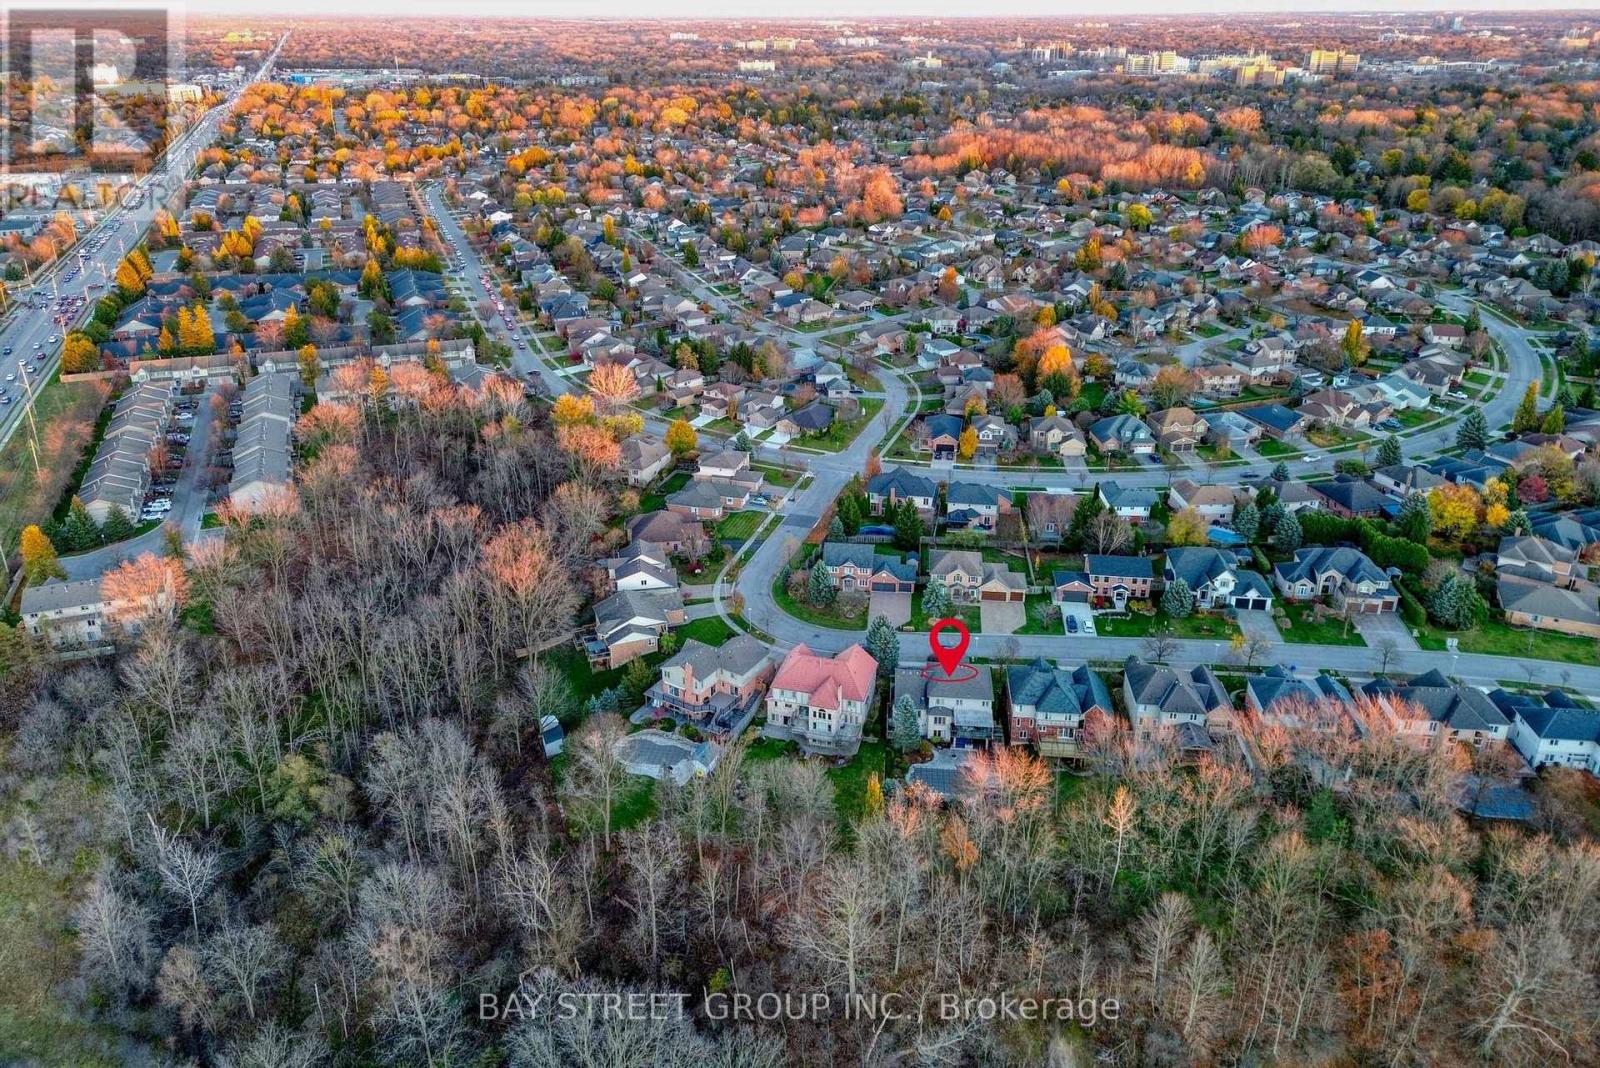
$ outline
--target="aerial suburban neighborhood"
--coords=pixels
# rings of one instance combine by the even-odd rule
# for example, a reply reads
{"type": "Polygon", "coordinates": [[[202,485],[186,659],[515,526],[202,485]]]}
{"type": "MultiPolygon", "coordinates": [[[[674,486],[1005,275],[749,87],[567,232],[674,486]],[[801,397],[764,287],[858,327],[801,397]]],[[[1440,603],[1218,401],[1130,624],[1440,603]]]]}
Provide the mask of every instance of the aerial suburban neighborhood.
{"type": "MultiPolygon", "coordinates": [[[[1585,11],[1237,12],[899,19],[852,12],[700,19],[687,10],[563,20],[406,11],[392,18],[189,13],[181,73],[95,58],[75,120],[17,103],[0,245],[0,519],[9,570],[0,742],[0,943],[16,947],[0,996],[0,1063],[35,1065],[1089,1065],[1600,1064],[1600,913],[1600,21],[1585,11]],[[1057,999],[1050,1015],[984,1015],[982,999],[1057,999]],[[718,1006],[805,995],[804,1012],[731,1014],[718,1006]],[[669,1013],[620,1011],[636,997],[673,999],[669,1013]]],[[[105,32],[136,53],[174,31],[137,19],[105,32]]],[[[27,67],[30,102],[60,87],[27,67]]]]}

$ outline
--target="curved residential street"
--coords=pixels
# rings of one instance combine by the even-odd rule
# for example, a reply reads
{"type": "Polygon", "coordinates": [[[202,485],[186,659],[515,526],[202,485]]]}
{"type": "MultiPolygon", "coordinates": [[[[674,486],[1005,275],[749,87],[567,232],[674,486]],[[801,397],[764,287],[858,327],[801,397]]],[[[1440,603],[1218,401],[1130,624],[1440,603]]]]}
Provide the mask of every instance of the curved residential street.
{"type": "MultiPolygon", "coordinates": [[[[772,596],[772,586],[785,563],[787,546],[804,538],[853,474],[864,470],[869,452],[888,429],[891,411],[905,411],[906,383],[897,373],[883,373],[888,401],[871,427],[861,433],[848,451],[824,456],[806,454],[803,461],[815,477],[792,500],[732,584],[718,584],[718,596],[724,618],[737,627],[725,608],[725,598],[736,590],[744,599],[743,619],[785,648],[801,642],[821,651],[835,652],[862,638],[865,631],[818,627],[783,612],[772,596]]],[[[1469,683],[1488,685],[1510,680],[1600,689],[1600,665],[1578,665],[1477,654],[1401,650],[1391,655],[1389,669],[1413,674],[1439,667],[1469,683]]],[[[971,654],[1109,661],[1145,656],[1144,639],[1056,635],[974,635],[971,654]]],[[[1528,385],[1540,378],[1539,357],[1522,331],[1486,314],[1483,325],[1507,355],[1507,377],[1500,391],[1482,406],[1491,428],[1507,423],[1528,385]]],[[[1276,663],[1303,670],[1333,670],[1358,679],[1378,671],[1374,650],[1367,647],[1280,643],[1272,647],[1258,663],[1276,663]]],[[[896,464],[927,477],[1000,485],[1083,487],[1096,478],[1071,473],[977,468],[952,471],[950,465],[896,464]]],[[[1455,420],[1447,419],[1435,426],[1401,438],[1406,455],[1414,460],[1433,455],[1454,445],[1455,420]]],[[[1172,665],[1226,664],[1233,655],[1226,641],[1176,640],[1172,665]]],[[[1166,485],[1190,472],[1138,468],[1109,475],[1126,485],[1166,485]]],[[[922,662],[926,657],[926,633],[900,633],[902,662],[922,662]]],[[[1270,472],[1275,460],[1225,468],[1228,479],[1270,472]]],[[[1292,461],[1291,468],[1301,478],[1332,463],[1326,458],[1318,465],[1292,461]]],[[[1442,297],[1449,308],[1465,315],[1469,303],[1458,293],[1442,297]]],[[[762,450],[762,459],[778,460],[778,450],[762,450]]]]}
{"type": "MultiPolygon", "coordinates": [[[[765,535],[730,582],[726,577],[715,586],[716,612],[735,629],[742,629],[727,607],[735,591],[743,598],[742,619],[784,649],[800,643],[831,653],[862,639],[865,631],[820,627],[793,617],[778,607],[771,590],[791,550],[809,533],[852,476],[864,472],[870,452],[914,409],[909,378],[882,364],[874,369],[883,384],[884,406],[844,451],[826,454],[801,447],[756,444],[755,455],[760,461],[803,467],[811,475],[764,526],[765,535]]],[[[1389,669],[1416,674],[1439,666],[1466,682],[1487,685],[1510,680],[1600,689],[1600,665],[1577,665],[1488,655],[1410,650],[1407,642],[1389,658],[1389,669]]],[[[1105,477],[1130,486],[1167,486],[1177,476],[1209,481],[1205,470],[1157,467],[1128,468],[1114,473],[961,466],[905,461],[883,461],[935,480],[1080,490],[1105,477]]],[[[972,654],[1110,661],[1145,655],[1145,639],[1074,635],[974,635],[972,654]]],[[[1482,324],[1506,356],[1505,376],[1498,391],[1481,405],[1491,429],[1507,424],[1528,385],[1541,379],[1540,359],[1524,331],[1486,313],[1482,324]]],[[[1334,670],[1357,679],[1379,670],[1370,647],[1278,643],[1259,660],[1303,670],[1334,670]]],[[[555,372],[529,334],[512,331],[495,317],[484,325],[513,348],[513,368],[525,378],[538,378],[551,395],[574,391],[571,380],[555,372]]],[[[488,272],[447,207],[437,184],[423,190],[424,203],[456,250],[458,274],[473,295],[488,272]]],[[[1453,447],[1457,420],[1448,416],[1400,437],[1405,455],[1415,461],[1453,447]]],[[[709,281],[657,250],[659,259],[693,296],[731,318],[739,312],[709,281]]],[[[1224,641],[1178,639],[1170,663],[1181,666],[1228,663],[1234,654],[1224,641]]],[[[751,326],[758,334],[780,338],[797,348],[820,349],[826,340],[757,316],[751,326]]],[[[1217,475],[1233,480],[1268,474],[1278,461],[1264,459],[1220,468],[1217,475]]],[[[1303,478],[1328,470],[1337,456],[1287,460],[1292,473],[1303,478]]],[[[900,633],[903,662],[924,661],[926,633],[900,633]]],[[[1438,299],[1449,310],[1465,317],[1472,303],[1464,292],[1442,291],[1438,299]]],[[[650,416],[646,423],[655,431],[664,431],[667,420],[650,416]]],[[[725,567],[725,577],[739,564],[737,556],[725,567]]]]}

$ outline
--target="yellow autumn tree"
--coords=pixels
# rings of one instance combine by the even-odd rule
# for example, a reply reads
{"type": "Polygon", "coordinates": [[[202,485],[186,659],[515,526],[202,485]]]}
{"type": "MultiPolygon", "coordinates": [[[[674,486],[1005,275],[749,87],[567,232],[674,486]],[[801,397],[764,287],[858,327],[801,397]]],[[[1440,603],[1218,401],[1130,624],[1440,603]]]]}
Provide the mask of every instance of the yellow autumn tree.
{"type": "Polygon", "coordinates": [[[970,460],[975,455],[978,445],[978,436],[975,427],[967,426],[960,436],[958,446],[959,457],[964,460],[970,460]]]}
{"type": "Polygon", "coordinates": [[[665,437],[665,443],[674,456],[682,456],[696,450],[698,446],[698,434],[687,420],[677,419],[669,427],[665,437]]]}
{"type": "Polygon", "coordinates": [[[1167,535],[1169,543],[1175,546],[1195,546],[1204,545],[1207,539],[1207,523],[1194,507],[1187,507],[1171,515],[1167,525],[1167,535]]]}
{"type": "Polygon", "coordinates": [[[593,423],[596,417],[594,401],[591,397],[565,394],[556,399],[552,409],[552,420],[559,427],[593,423]]]}
{"type": "Polygon", "coordinates": [[[56,549],[50,539],[38,525],[29,525],[21,532],[20,547],[23,570],[30,584],[38,585],[52,578],[66,579],[67,575],[58,558],[56,549]]]}
{"type": "Polygon", "coordinates": [[[1445,483],[1430,491],[1428,497],[1429,508],[1432,515],[1435,531],[1463,538],[1476,530],[1483,514],[1483,500],[1472,486],[1462,483],[1445,483]]]}
{"type": "Polygon", "coordinates": [[[1070,372],[1073,366],[1072,356],[1069,348],[1065,344],[1057,343],[1048,347],[1039,360],[1037,372],[1038,378],[1043,379],[1058,373],[1065,374],[1070,372]]]}

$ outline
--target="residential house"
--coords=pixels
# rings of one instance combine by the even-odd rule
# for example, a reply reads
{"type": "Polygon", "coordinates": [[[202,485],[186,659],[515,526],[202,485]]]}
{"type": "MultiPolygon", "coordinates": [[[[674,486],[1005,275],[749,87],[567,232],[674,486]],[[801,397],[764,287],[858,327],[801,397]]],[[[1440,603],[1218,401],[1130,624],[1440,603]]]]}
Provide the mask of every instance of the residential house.
{"type": "Polygon", "coordinates": [[[1151,597],[1154,575],[1151,559],[1146,557],[1088,554],[1085,558],[1085,570],[1090,584],[1093,588],[1095,607],[1110,607],[1119,611],[1125,608],[1129,600],[1148,601],[1151,597]]]}
{"type": "Polygon", "coordinates": [[[1552,690],[1542,696],[1496,689],[1488,697],[1510,722],[1509,740],[1531,767],[1560,766],[1585,770],[1592,776],[1600,777],[1600,712],[1580,705],[1562,690],[1552,690]]]}
{"type": "Polygon", "coordinates": [[[670,554],[698,560],[709,548],[709,541],[702,522],[678,512],[658,511],[643,514],[629,519],[625,525],[628,536],[634,542],[651,542],[659,545],[670,554]]]}
{"type": "Polygon", "coordinates": [[[1087,443],[1082,432],[1069,420],[1059,414],[1029,419],[1026,427],[1029,447],[1035,453],[1045,456],[1056,455],[1064,462],[1084,458],[1087,450],[1087,443]]]}
{"type": "Polygon", "coordinates": [[[764,734],[769,737],[797,742],[803,751],[832,756],[853,756],[859,748],[862,728],[867,719],[876,684],[877,661],[857,643],[831,658],[814,653],[802,643],[789,651],[770,683],[766,702],[767,718],[764,734]]]}
{"type": "Polygon", "coordinates": [[[1174,512],[1192,507],[1202,518],[1214,523],[1229,521],[1233,514],[1235,499],[1235,487],[1224,485],[1200,484],[1191,479],[1182,478],[1174,480],[1169,489],[1167,502],[1174,512]]]}
{"type": "Polygon", "coordinates": [[[982,601],[1025,601],[1026,579],[1004,564],[985,562],[979,552],[960,550],[934,550],[930,558],[930,582],[941,582],[954,604],[973,604],[982,601]]]}
{"type": "Polygon", "coordinates": [[[1012,512],[1010,488],[975,483],[951,482],[946,489],[946,524],[948,528],[988,533],[994,530],[1001,515],[1012,512]]]}
{"type": "Polygon", "coordinates": [[[673,456],[661,439],[653,435],[641,433],[625,439],[620,443],[621,453],[621,465],[630,484],[636,486],[647,486],[673,462],[673,456]]]}
{"type": "Polygon", "coordinates": [[[1133,415],[1116,415],[1099,420],[1091,425],[1088,432],[1089,439],[1101,454],[1127,453],[1133,455],[1148,455],[1155,451],[1155,439],[1149,427],[1133,415]]]}
{"type": "Polygon", "coordinates": [[[591,664],[611,668],[619,667],[638,657],[656,651],[662,634],[687,620],[681,593],[677,589],[659,590],[620,590],[595,605],[596,639],[587,646],[591,664]]]}
{"type": "Polygon", "coordinates": [[[1102,678],[1086,664],[1071,670],[1053,666],[1040,657],[1028,665],[1009,667],[1006,673],[1010,731],[1009,740],[1012,745],[1034,744],[1040,755],[1046,757],[1074,758],[1081,755],[1085,718],[1095,712],[1109,720],[1114,714],[1114,702],[1102,678]]]}
{"type": "Polygon", "coordinates": [[[1600,639],[1600,613],[1597,609],[1596,588],[1586,582],[1578,589],[1561,587],[1539,579],[1532,579],[1510,574],[1501,574],[1497,581],[1497,595],[1507,623],[1561,633],[1600,639]]]}
{"type": "Polygon", "coordinates": [[[1441,739],[1480,747],[1509,740],[1510,722],[1501,710],[1481,690],[1451,681],[1436,668],[1399,685],[1384,679],[1373,680],[1361,689],[1372,700],[1395,732],[1416,740],[1435,741],[1441,739]]]}
{"type": "Polygon", "coordinates": [[[1350,710],[1354,699],[1345,684],[1335,677],[1320,673],[1305,679],[1295,676],[1290,669],[1280,665],[1270,665],[1262,672],[1249,677],[1245,687],[1244,708],[1267,724],[1294,730],[1308,730],[1324,733],[1351,728],[1350,710]]]}
{"type": "Polygon", "coordinates": [[[1152,510],[1160,498],[1159,488],[1124,486],[1115,481],[1107,481],[1099,484],[1096,491],[1101,500],[1112,513],[1136,525],[1150,518],[1152,510]]]}
{"type": "Polygon", "coordinates": [[[1311,488],[1321,499],[1323,508],[1345,518],[1366,517],[1376,517],[1397,509],[1397,504],[1393,499],[1368,482],[1351,477],[1342,476],[1332,481],[1311,483],[1311,488]]]}
{"type": "Polygon", "coordinates": [[[1130,656],[1124,664],[1124,707],[1130,719],[1136,740],[1141,746],[1157,742],[1170,742],[1182,753],[1210,750],[1212,736],[1219,736],[1231,726],[1233,707],[1227,691],[1210,667],[1202,665],[1184,673],[1168,667],[1143,663],[1130,656]]]}
{"type": "Polygon", "coordinates": [[[823,545],[821,558],[837,590],[843,592],[862,591],[910,593],[914,591],[918,571],[916,554],[909,554],[903,558],[878,554],[873,545],[828,542],[823,545]]]}
{"type": "Polygon", "coordinates": [[[932,661],[920,667],[897,668],[894,685],[894,705],[904,697],[910,699],[917,711],[919,727],[924,738],[938,744],[953,743],[961,747],[987,746],[1002,739],[1002,733],[995,719],[995,701],[992,671],[987,665],[959,664],[953,674],[947,674],[939,664],[932,661]]]}
{"type": "Polygon", "coordinates": [[[1285,598],[1292,601],[1304,601],[1321,597],[1340,598],[1349,612],[1359,614],[1395,611],[1398,604],[1398,595],[1387,574],[1359,550],[1347,547],[1310,547],[1297,550],[1293,561],[1279,562],[1273,569],[1274,582],[1285,598]]]}
{"type": "Polygon", "coordinates": [[[735,737],[748,723],[774,671],[769,648],[763,642],[743,634],[715,646],[690,638],[682,648],[661,666],[660,680],[645,693],[648,701],[708,730],[716,737],[735,737]]]}
{"type": "Polygon", "coordinates": [[[1172,452],[1191,452],[1200,444],[1208,426],[1208,422],[1186,406],[1177,406],[1149,414],[1147,421],[1151,431],[1162,448],[1172,452]]]}
{"type": "Polygon", "coordinates": [[[901,467],[885,469],[868,481],[867,488],[870,510],[875,515],[883,514],[885,505],[910,501],[920,514],[932,518],[937,490],[932,480],[914,474],[901,467]]]}
{"type": "Polygon", "coordinates": [[[1204,610],[1226,609],[1258,611],[1269,611],[1272,606],[1271,589],[1265,577],[1254,571],[1241,567],[1237,555],[1231,551],[1208,547],[1175,547],[1166,551],[1163,572],[1164,581],[1169,584],[1182,579],[1194,594],[1197,607],[1204,610]]]}

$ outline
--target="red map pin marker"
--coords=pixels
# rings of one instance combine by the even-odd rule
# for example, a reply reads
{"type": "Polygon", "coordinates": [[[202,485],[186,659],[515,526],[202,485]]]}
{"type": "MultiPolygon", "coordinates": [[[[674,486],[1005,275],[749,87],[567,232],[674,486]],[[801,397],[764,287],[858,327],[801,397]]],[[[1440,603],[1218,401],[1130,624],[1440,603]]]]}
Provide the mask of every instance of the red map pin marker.
{"type": "Polygon", "coordinates": [[[930,631],[929,639],[931,650],[946,675],[952,675],[963,659],[970,642],[970,634],[964,623],[958,618],[945,618],[935,622],[930,631]],[[940,643],[938,637],[940,630],[952,630],[958,633],[960,640],[953,646],[947,646],[940,643]]]}

